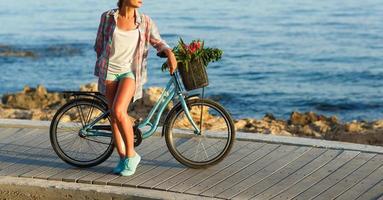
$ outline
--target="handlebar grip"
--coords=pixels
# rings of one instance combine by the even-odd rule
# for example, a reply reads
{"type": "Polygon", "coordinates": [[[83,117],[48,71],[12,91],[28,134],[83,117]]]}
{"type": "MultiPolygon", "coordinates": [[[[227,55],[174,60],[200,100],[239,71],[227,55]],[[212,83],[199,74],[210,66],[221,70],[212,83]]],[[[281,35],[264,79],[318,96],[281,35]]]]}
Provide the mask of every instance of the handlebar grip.
{"type": "Polygon", "coordinates": [[[167,56],[164,51],[160,51],[162,52],[157,53],[157,57],[158,56],[162,58],[166,58],[167,56]]]}

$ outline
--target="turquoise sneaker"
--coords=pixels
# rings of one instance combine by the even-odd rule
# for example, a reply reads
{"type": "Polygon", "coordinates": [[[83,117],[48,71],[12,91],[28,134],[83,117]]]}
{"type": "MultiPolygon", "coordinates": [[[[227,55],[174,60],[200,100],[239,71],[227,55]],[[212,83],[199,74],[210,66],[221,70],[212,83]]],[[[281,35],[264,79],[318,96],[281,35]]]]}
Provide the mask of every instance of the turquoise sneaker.
{"type": "Polygon", "coordinates": [[[125,161],[124,157],[122,160],[121,157],[117,165],[113,170],[114,175],[115,174],[118,174],[122,171],[124,170],[124,159],[125,161]]]}
{"type": "Polygon", "coordinates": [[[139,163],[141,159],[140,155],[137,152],[136,155],[133,157],[125,160],[124,171],[123,169],[120,173],[120,175],[125,176],[130,176],[134,174],[139,163]]]}

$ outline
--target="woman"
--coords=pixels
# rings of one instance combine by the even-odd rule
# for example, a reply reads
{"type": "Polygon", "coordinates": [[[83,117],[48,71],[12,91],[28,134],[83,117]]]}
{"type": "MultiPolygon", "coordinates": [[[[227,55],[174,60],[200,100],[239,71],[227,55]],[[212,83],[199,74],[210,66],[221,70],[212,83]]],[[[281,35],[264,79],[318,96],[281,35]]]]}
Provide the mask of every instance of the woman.
{"type": "Polygon", "coordinates": [[[172,75],[177,66],[176,59],[171,49],[164,40],[161,39],[158,29],[156,25],[149,16],[139,13],[138,10],[142,4],[142,0],[119,0],[117,4],[119,8],[108,10],[102,14],[94,47],[97,55],[97,60],[95,65],[94,74],[99,77],[98,82],[98,88],[99,92],[105,95],[108,102],[108,106],[111,111],[111,120],[112,130],[120,159],[113,172],[124,176],[128,176],[134,174],[137,166],[141,159],[139,155],[134,149],[134,136],[132,122],[129,120],[127,111],[131,100],[135,101],[142,97],[143,84],[147,81],[146,74],[146,61],[150,43],[157,51],[157,55],[161,54],[165,54],[168,58],[167,62],[169,66],[170,73],[172,75]]]}

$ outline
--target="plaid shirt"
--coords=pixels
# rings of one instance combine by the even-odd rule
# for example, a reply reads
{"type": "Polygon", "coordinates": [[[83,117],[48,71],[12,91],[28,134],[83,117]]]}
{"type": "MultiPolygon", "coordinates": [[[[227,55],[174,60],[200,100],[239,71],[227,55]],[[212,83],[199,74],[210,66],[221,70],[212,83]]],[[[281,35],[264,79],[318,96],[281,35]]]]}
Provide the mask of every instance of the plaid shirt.
{"type": "MultiPolygon", "coordinates": [[[[135,11],[136,19],[135,24],[138,25],[139,35],[139,41],[136,52],[135,52],[132,70],[135,75],[135,80],[136,86],[133,101],[134,102],[142,97],[143,90],[143,86],[147,81],[147,59],[149,47],[149,44],[156,48],[158,54],[159,53],[167,48],[171,49],[166,42],[162,40],[156,25],[149,16],[139,13],[137,9],[135,11]]],[[[98,80],[98,89],[101,94],[105,95],[105,89],[106,91],[105,82],[111,48],[113,32],[116,26],[116,23],[119,10],[115,8],[102,13],[94,46],[97,56],[97,58],[94,69],[94,75],[99,77],[98,80]]]]}

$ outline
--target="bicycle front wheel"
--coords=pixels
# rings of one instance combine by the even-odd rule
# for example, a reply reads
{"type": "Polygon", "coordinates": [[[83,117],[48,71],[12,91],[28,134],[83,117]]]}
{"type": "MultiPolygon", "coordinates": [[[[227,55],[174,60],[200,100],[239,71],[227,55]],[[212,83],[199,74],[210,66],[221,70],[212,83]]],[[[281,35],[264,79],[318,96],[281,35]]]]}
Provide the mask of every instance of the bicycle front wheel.
{"type": "Polygon", "coordinates": [[[97,165],[106,160],[112,153],[114,149],[113,136],[111,129],[109,116],[107,116],[103,119],[99,120],[92,128],[84,131],[84,127],[95,120],[98,117],[107,111],[107,109],[97,101],[83,98],[85,99],[75,99],[69,102],[59,109],[53,118],[50,128],[50,139],[52,147],[58,156],[64,161],[72,165],[79,167],[89,167],[97,165]]]}
{"type": "Polygon", "coordinates": [[[195,133],[195,129],[190,122],[184,110],[180,104],[176,105],[169,114],[163,130],[165,135],[166,143],[170,152],[178,161],[186,166],[193,168],[205,168],[218,163],[227,155],[232,147],[235,137],[235,130],[233,121],[230,115],[220,104],[209,99],[186,99],[187,106],[193,120],[201,131],[200,135],[195,133]]]}

